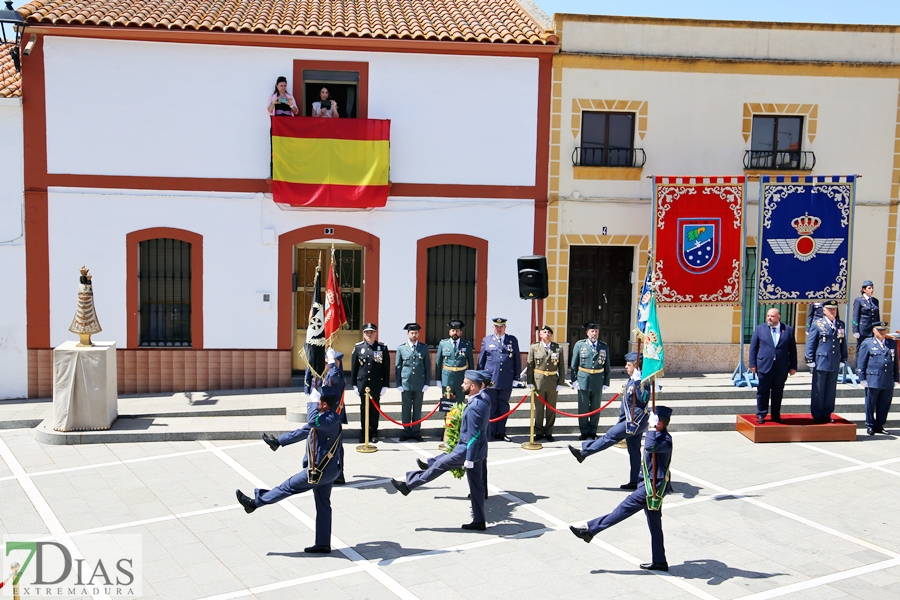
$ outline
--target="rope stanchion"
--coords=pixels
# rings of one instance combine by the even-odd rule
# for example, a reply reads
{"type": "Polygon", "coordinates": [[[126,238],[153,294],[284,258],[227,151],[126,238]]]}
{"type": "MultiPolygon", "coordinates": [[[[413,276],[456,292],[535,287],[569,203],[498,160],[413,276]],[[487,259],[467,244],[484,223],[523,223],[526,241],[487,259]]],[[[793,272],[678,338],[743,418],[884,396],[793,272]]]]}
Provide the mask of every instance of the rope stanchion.
{"type": "Polygon", "coordinates": [[[538,394],[536,392],[536,395],[547,408],[560,415],[569,417],[580,418],[588,417],[598,413],[603,410],[619,397],[619,393],[615,394],[609,401],[597,409],[586,413],[577,414],[561,411],[550,405],[538,394]]]}
{"type": "Polygon", "coordinates": [[[392,418],[383,411],[377,402],[373,399],[371,402],[379,413],[394,424],[404,427],[411,427],[420,424],[428,419],[435,414],[440,407],[440,403],[438,403],[434,409],[426,416],[416,421],[409,423],[402,423],[392,418]]]}
{"type": "Polygon", "coordinates": [[[513,407],[510,411],[505,414],[489,420],[490,423],[495,423],[500,421],[506,418],[518,409],[524,401],[530,394],[525,394],[515,407],[513,407]]]}
{"type": "Polygon", "coordinates": [[[378,451],[377,447],[369,443],[370,412],[369,408],[371,400],[370,392],[370,388],[366,387],[364,391],[365,393],[365,404],[364,435],[364,444],[357,446],[356,451],[362,453],[372,453],[378,451]]]}

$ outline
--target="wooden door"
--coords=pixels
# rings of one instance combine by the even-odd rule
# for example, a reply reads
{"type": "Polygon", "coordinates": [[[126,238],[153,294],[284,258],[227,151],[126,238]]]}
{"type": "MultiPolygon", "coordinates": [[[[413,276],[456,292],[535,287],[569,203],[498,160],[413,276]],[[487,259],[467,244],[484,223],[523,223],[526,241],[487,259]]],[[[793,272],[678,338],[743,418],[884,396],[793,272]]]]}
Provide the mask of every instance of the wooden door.
{"type": "Polygon", "coordinates": [[[570,258],[567,321],[568,341],[571,347],[579,340],[585,337],[583,326],[586,321],[593,321],[599,324],[599,339],[609,345],[612,366],[624,366],[624,357],[628,350],[630,331],[633,290],[631,275],[633,267],[633,248],[610,246],[571,246],[569,250],[570,258]]]}

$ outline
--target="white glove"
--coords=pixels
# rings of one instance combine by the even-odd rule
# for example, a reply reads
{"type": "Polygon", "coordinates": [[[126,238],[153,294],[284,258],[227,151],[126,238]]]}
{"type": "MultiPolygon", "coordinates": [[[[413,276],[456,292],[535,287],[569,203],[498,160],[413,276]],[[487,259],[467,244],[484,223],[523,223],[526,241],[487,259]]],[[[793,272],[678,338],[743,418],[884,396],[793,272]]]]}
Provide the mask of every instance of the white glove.
{"type": "Polygon", "coordinates": [[[863,379],[861,382],[861,387],[863,388],[867,388],[868,386],[867,380],[863,379]]]}
{"type": "Polygon", "coordinates": [[[425,393],[429,388],[429,386],[428,385],[424,385],[422,389],[422,392],[425,393]]]}
{"type": "Polygon", "coordinates": [[[354,387],[353,386],[353,391],[358,398],[362,397],[361,396],[358,388],[354,387]]]}
{"type": "Polygon", "coordinates": [[[384,396],[388,390],[388,388],[386,387],[382,387],[380,391],[380,396],[384,396]]]}
{"type": "Polygon", "coordinates": [[[474,467],[474,462],[468,460],[464,462],[464,468],[467,469],[473,469],[474,467]]]}
{"type": "Polygon", "coordinates": [[[840,362],[839,365],[839,369],[842,370],[844,369],[845,364],[844,362],[840,362]]]}
{"type": "Polygon", "coordinates": [[[309,396],[310,400],[314,402],[318,402],[321,398],[321,394],[318,390],[314,388],[310,393],[309,396]]]}
{"type": "Polygon", "coordinates": [[[895,382],[894,384],[894,388],[900,388],[900,382],[895,382]]]}
{"type": "Polygon", "coordinates": [[[853,337],[857,339],[861,336],[860,335],[858,332],[853,334],[853,337]]]}
{"type": "Polygon", "coordinates": [[[556,387],[556,391],[559,392],[564,390],[566,386],[561,385],[557,385],[556,387]]]}
{"type": "Polygon", "coordinates": [[[813,368],[814,368],[816,363],[814,362],[809,362],[805,364],[808,366],[806,367],[813,368]]]}
{"type": "Polygon", "coordinates": [[[648,422],[648,426],[650,429],[654,429],[656,427],[659,422],[659,418],[657,414],[655,412],[651,412],[649,418],[648,422]]]}
{"type": "Polygon", "coordinates": [[[573,380],[571,384],[571,387],[576,390],[579,390],[580,388],[577,380],[573,380]]]}
{"type": "Polygon", "coordinates": [[[609,386],[604,385],[603,387],[602,385],[602,391],[605,392],[609,390],[609,386]]]}

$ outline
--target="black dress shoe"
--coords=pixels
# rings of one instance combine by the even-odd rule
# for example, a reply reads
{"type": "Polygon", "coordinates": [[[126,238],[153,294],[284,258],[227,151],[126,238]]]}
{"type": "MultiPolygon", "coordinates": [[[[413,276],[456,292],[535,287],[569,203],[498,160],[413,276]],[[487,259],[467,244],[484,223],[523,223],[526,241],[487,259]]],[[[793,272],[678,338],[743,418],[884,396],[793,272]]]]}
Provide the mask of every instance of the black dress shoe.
{"type": "Polygon", "coordinates": [[[883,427],[879,427],[874,429],[875,433],[886,434],[888,434],[887,433],[883,427]]]}
{"type": "Polygon", "coordinates": [[[582,434],[579,436],[579,440],[582,441],[584,441],[588,439],[588,437],[586,434],[582,434]]]}
{"type": "Polygon", "coordinates": [[[596,434],[592,434],[588,436],[591,440],[596,440],[598,439],[598,435],[596,434]]]}
{"type": "Polygon", "coordinates": [[[392,485],[402,494],[406,497],[411,491],[405,481],[396,480],[392,478],[391,481],[392,485]]]}
{"type": "Polygon", "coordinates": [[[875,433],[872,427],[867,427],[866,432],[869,436],[873,436],[875,433]]]}
{"type": "Polygon", "coordinates": [[[576,448],[571,445],[567,445],[569,450],[579,463],[582,463],[586,458],[580,450],[576,448]]]}
{"type": "Polygon", "coordinates": [[[333,481],[333,485],[345,485],[346,483],[345,477],[342,475],[333,481]]]}
{"type": "Polygon", "coordinates": [[[422,442],[424,441],[423,436],[419,435],[417,435],[412,437],[415,441],[422,442]]]}
{"type": "Polygon", "coordinates": [[[307,553],[326,554],[331,553],[332,550],[330,546],[322,545],[313,545],[315,546],[308,547],[304,549],[304,552],[307,553]]]}
{"type": "Polygon", "coordinates": [[[756,416],[758,417],[756,417],[757,424],[762,425],[763,425],[765,421],[765,417],[756,416]]]}
{"type": "Polygon", "coordinates": [[[587,543],[591,542],[594,536],[590,533],[587,527],[580,527],[570,526],[569,529],[573,534],[587,543]]]}
{"type": "Polygon", "coordinates": [[[237,489],[236,492],[236,496],[239,503],[243,506],[246,513],[252,513],[256,509],[255,500],[245,495],[241,490],[237,489]]]}
{"type": "Polygon", "coordinates": [[[772,422],[779,423],[779,424],[783,423],[783,421],[781,417],[779,416],[771,416],[770,418],[772,422]]]}
{"type": "Polygon", "coordinates": [[[270,447],[272,451],[276,451],[280,446],[278,439],[270,435],[266,434],[262,434],[262,438],[265,443],[270,447]]]}
{"type": "Polygon", "coordinates": [[[464,524],[460,527],[465,530],[469,530],[482,531],[486,530],[486,522],[473,522],[471,523],[464,524]]]}
{"type": "Polygon", "coordinates": [[[639,565],[641,569],[653,571],[668,571],[668,565],[665,563],[643,563],[639,565]]]}
{"type": "Polygon", "coordinates": [[[501,435],[499,439],[502,441],[508,442],[512,442],[511,438],[507,435],[503,434],[505,435],[501,435]]]}
{"type": "Polygon", "coordinates": [[[374,444],[379,442],[379,438],[374,436],[370,438],[370,443],[374,444]]]}
{"type": "Polygon", "coordinates": [[[555,440],[552,435],[547,434],[544,436],[544,440],[545,438],[547,442],[554,442],[555,440]]]}
{"type": "Polygon", "coordinates": [[[638,482],[630,482],[620,486],[619,489],[626,490],[632,490],[632,491],[636,490],[638,486],[638,482]]]}
{"type": "Polygon", "coordinates": [[[421,470],[426,470],[429,468],[428,463],[419,458],[417,458],[416,461],[417,464],[421,470]]]}

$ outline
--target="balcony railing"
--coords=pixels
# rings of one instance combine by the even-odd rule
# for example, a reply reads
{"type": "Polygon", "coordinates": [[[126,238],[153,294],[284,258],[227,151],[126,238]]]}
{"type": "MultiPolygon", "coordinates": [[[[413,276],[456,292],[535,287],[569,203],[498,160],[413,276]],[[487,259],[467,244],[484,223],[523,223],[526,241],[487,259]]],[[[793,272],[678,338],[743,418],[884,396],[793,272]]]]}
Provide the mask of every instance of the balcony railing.
{"type": "Polygon", "coordinates": [[[744,156],[744,169],[803,170],[811,170],[815,167],[816,161],[814,153],[810,151],[798,151],[794,150],[780,151],[762,151],[746,150],[744,156]]]}
{"type": "Polygon", "coordinates": [[[573,166],[633,167],[642,168],[646,161],[646,155],[643,149],[637,148],[604,148],[576,147],[572,155],[573,166]]]}

